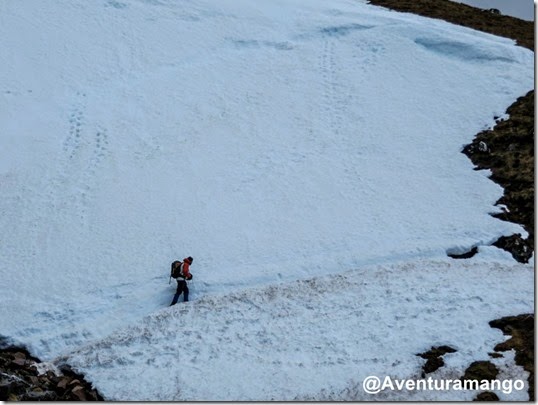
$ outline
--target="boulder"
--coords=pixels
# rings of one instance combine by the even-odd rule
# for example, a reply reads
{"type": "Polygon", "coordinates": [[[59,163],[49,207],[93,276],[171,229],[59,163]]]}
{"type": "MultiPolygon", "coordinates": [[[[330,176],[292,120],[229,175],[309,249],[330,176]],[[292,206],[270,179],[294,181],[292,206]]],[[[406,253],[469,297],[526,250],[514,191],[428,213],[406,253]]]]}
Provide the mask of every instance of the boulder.
{"type": "Polygon", "coordinates": [[[85,390],[81,385],[77,386],[72,390],[71,394],[74,398],[75,399],[81,401],[87,401],[85,390]]]}
{"type": "Polygon", "coordinates": [[[9,364],[15,369],[19,369],[24,368],[27,364],[27,363],[26,359],[16,358],[9,364]]]}
{"type": "Polygon", "coordinates": [[[63,376],[63,378],[62,376],[57,384],[57,389],[64,391],[66,390],[68,385],[71,381],[71,378],[69,377],[63,376]]]}

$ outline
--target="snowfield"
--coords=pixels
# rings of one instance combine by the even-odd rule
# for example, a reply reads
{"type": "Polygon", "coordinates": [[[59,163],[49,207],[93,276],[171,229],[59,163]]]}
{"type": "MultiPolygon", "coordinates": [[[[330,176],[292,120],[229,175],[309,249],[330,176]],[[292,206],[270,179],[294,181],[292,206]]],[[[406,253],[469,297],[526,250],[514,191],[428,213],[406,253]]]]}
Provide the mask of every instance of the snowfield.
{"type": "MultiPolygon", "coordinates": [[[[494,346],[504,339],[501,331],[489,327],[488,321],[512,313],[532,311],[533,271],[529,266],[489,264],[473,262],[455,265],[446,262],[418,261],[384,266],[366,266],[362,269],[323,277],[249,289],[231,294],[206,296],[193,302],[158,311],[132,326],[69,354],[65,360],[87,373],[87,377],[99,387],[105,397],[111,400],[134,398],[141,400],[265,400],[448,400],[472,400],[477,392],[469,391],[461,392],[459,397],[453,392],[384,392],[376,396],[363,392],[361,382],[368,376],[420,379],[421,368],[425,361],[415,355],[429,349],[431,345],[450,345],[459,351],[444,356],[447,365],[433,375],[438,378],[457,379],[475,358],[487,359],[494,346]],[[491,291],[499,290],[499,285],[505,285],[505,293],[492,298],[491,291]]],[[[528,373],[515,366],[511,354],[497,363],[507,377],[526,380],[528,373]]],[[[527,385],[523,391],[514,391],[510,397],[498,391],[499,398],[506,400],[528,400],[527,385]]]]}
{"type": "MultiPolygon", "coordinates": [[[[459,150],[534,85],[534,54],[508,40],[438,21],[389,11],[357,1],[239,0],[210,1],[134,0],[73,1],[5,0],[0,5],[0,148],[0,224],[1,334],[29,347],[34,354],[48,361],[66,360],[86,375],[107,398],[120,400],[371,399],[358,385],[367,374],[419,376],[422,360],[414,355],[438,344],[452,344],[459,352],[445,356],[445,373],[461,373],[472,360],[483,359],[504,336],[486,324],[497,317],[533,311],[533,265],[516,265],[509,255],[487,246],[500,236],[526,232],[519,226],[492,218],[503,190],[474,167],[459,150]],[[176,287],[167,281],[171,261],[194,256],[191,303],[167,308],[176,287]],[[478,245],[480,254],[470,261],[452,261],[445,253],[465,251],[478,245]]],[[[402,399],[472,399],[470,392],[400,394],[402,399]]],[[[507,376],[524,374],[509,355],[500,361],[507,376]]],[[[526,392],[517,392],[500,398],[527,399],[526,392]]]]}

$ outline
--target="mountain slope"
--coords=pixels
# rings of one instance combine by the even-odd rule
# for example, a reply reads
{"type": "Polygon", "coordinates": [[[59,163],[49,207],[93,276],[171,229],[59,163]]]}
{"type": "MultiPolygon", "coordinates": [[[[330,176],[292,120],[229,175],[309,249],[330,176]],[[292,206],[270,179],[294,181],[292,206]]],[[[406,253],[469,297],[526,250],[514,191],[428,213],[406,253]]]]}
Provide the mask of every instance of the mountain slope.
{"type": "MultiPolygon", "coordinates": [[[[189,1],[145,0],[89,2],[60,0],[52,2],[7,0],[0,4],[0,34],[2,42],[0,81],[0,142],[5,154],[0,163],[0,227],[5,230],[0,239],[2,334],[26,345],[37,356],[48,361],[131,325],[169,305],[174,288],[167,284],[170,261],[189,255],[195,257],[192,299],[196,302],[226,294],[399,261],[447,260],[445,255],[478,246],[482,260],[509,264],[504,254],[485,247],[500,236],[525,231],[519,226],[493,218],[502,189],[488,180],[486,171],[476,172],[460,150],[477,131],[491,126],[509,103],[533,84],[533,53],[501,38],[410,15],[400,15],[358,1],[308,2],[276,0],[259,4],[246,1],[189,1]]],[[[406,282],[420,284],[414,277],[406,282]]]]}

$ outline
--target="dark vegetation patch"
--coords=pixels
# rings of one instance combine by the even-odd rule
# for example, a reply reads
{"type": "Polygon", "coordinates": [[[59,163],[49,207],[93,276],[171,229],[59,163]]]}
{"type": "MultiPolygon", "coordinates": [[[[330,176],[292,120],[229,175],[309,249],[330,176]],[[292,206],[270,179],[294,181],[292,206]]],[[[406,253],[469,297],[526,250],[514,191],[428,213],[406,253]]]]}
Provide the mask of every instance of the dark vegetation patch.
{"type": "Polygon", "coordinates": [[[444,361],[442,357],[447,353],[453,353],[457,350],[449,346],[445,346],[433,347],[428,351],[423,353],[416,354],[426,360],[427,360],[422,369],[422,378],[425,378],[425,374],[431,373],[435,371],[444,365],[444,361]]]}
{"type": "Polygon", "coordinates": [[[480,382],[484,380],[492,381],[496,379],[499,371],[495,365],[488,361],[475,361],[466,369],[464,375],[461,379],[464,380],[474,380],[480,382]]]}
{"type": "MultiPolygon", "coordinates": [[[[464,375],[461,379],[463,381],[468,381],[472,380],[476,381],[480,384],[484,380],[490,381],[496,380],[498,375],[499,371],[496,366],[492,363],[488,361],[475,361],[466,369],[464,375]]],[[[486,391],[478,394],[473,401],[498,401],[499,399],[497,395],[492,392],[486,391]]]]}
{"type": "Polygon", "coordinates": [[[535,401],[534,386],[534,314],[522,314],[524,315],[504,317],[500,319],[494,320],[489,323],[491,327],[500,329],[506,335],[512,335],[510,339],[497,345],[494,349],[497,352],[502,352],[514,349],[516,353],[515,358],[516,363],[524,368],[530,374],[528,379],[529,385],[528,393],[530,401],[535,401]]]}
{"type": "Polygon", "coordinates": [[[476,169],[490,169],[492,173],[490,178],[504,188],[504,194],[497,203],[505,205],[508,209],[501,213],[493,215],[502,220],[521,224],[529,234],[528,238],[524,239],[519,234],[501,238],[493,244],[510,252],[517,261],[526,263],[532,255],[534,247],[534,91],[530,91],[525,96],[521,97],[505,112],[511,117],[506,120],[499,120],[493,129],[480,132],[472,142],[463,149],[463,153],[467,155],[476,166],[476,169]]]}

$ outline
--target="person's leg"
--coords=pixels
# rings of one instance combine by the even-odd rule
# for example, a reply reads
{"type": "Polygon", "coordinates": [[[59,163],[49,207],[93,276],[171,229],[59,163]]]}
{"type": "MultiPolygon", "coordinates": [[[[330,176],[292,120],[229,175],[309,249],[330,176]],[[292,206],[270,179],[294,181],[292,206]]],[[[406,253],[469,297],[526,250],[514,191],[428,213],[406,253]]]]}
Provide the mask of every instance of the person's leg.
{"type": "Polygon", "coordinates": [[[189,291],[186,281],[184,287],[183,291],[184,297],[184,302],[188,302],[189,292],[189,291]]]}
{"type": "Polygon", "coordinates": [[[172,306],[176,304],[182,292],[182,288],[180,283],[178,280],[178,284],[177,289],[172,302],[170,306],[172,306]]]}
{"type": "Polygon", "coordinates": [[[171,306],[175,305],[177,302],[179,298],[180,293],[175,292],[177,293],[174,295],[172,303],[169,305],[171,306]]]}

